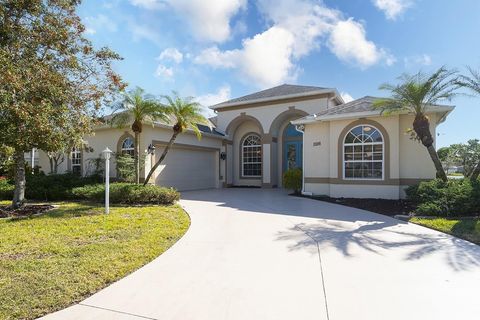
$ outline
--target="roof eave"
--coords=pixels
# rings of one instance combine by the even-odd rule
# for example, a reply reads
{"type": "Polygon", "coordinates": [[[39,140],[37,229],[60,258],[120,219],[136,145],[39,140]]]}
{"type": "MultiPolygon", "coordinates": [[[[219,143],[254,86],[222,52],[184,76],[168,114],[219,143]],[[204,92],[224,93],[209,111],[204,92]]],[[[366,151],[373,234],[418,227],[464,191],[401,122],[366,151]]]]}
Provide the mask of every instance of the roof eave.
{"type": "MultiPolygon", "coordinates": [[[[295,125],[306,124],[320,121],[343,120],[355,118],[359,118],[372,117],[381,115],[381,111],[377,110],[372,110],[374,111],[369,111],[350,113],[319,116],[310,115],[296,120],[291,122],[291,123],[295,125]]],[[[439,123],[443,122],[446,118],[455,108],[455,106],[445,105],[438,105],[427,108],[426,112],[440,113],[444,113],[439,123]]],[[[406,111],[397,114],[408,114],[408,112],[406,111]]]]}

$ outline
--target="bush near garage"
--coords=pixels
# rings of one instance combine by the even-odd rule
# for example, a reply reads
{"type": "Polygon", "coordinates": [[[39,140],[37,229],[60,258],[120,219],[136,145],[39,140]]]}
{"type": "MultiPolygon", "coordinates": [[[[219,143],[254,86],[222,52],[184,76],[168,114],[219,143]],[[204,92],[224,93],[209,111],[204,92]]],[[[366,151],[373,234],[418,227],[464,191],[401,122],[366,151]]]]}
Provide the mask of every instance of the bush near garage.
{"type": "Polygon", "coordinates": [[[415,186],[409,187],[406,191],[408,199],[414,202],[417,206],[415,213],[418,215],[428,215],[446,217],[480,215],[480,181],[472,181],[469,179],[452,179],[446,182],[438,179],[421,183],[415,186]]]}
{"type": "MultiPolygon", "coordinates": [[[[120,204],[154,204],[165,205],[172,204],[180,199],[180,195],[178,191],[172,188],[161,187],[154,185],[146,185],[146,186],[127,183],[112,183],[110,186],[110,202],[120,204]]],[[[75,199],[91,201],[97,202],[104,201],[105,192],[105,188],[104,184],[95,184],[72,189],[72,194],[75,199]]]]}

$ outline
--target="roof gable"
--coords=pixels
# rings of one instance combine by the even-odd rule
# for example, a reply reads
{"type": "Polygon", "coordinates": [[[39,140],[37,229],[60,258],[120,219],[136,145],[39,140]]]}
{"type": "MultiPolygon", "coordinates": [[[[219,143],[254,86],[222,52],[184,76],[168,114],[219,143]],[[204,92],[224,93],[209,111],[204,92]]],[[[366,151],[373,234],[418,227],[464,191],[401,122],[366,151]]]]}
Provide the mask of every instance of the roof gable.
{"type": "Polygon", "coordinates": [[[292,85],[288,84],[285,84],[271,88],[233,99],[209,107],[213,109],[229,107],[253,103],[258,103],[264,101],[270,101],[286,99],[296,97],[308,97],[309,95],[333,93],[337,96],[339,96],[335,89],[315,86],[292,85]]]}

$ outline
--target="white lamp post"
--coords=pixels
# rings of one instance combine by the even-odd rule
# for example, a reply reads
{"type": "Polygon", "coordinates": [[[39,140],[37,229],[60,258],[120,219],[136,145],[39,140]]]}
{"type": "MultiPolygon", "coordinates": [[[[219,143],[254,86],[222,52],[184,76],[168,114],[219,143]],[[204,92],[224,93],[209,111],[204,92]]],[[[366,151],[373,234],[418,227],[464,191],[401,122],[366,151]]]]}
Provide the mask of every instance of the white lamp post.
{"type": "Polygon", "coordinates": [[[103,156],[105,160],[105,213],[108,214],[109,212],[109,179],[110,179],[109,175],[109,171],[110,159],[112,151],[107,147],[106,149],[102,151],[103,156]]]}

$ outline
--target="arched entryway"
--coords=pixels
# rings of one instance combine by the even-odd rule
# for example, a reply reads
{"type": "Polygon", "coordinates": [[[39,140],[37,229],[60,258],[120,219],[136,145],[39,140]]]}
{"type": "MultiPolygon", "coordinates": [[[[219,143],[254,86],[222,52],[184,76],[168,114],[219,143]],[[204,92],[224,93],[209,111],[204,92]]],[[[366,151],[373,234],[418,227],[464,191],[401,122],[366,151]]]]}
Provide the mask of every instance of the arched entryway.
{"type": "Polygon", "coordinates": [[[297,130],[293,124],[289,124],[283,129],[282,140],[282,173],[289,169],[298,168],[303,168],[303,137],[302,133],[297,130]]]}

